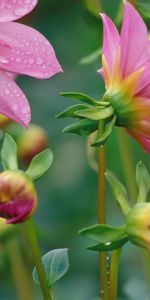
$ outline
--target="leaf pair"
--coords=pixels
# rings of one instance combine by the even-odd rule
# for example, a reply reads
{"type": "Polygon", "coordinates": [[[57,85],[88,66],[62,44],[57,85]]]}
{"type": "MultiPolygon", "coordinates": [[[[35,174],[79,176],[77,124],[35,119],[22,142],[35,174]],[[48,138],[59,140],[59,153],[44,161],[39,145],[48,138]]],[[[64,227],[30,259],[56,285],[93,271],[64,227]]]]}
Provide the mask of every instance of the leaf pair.
{"type": "MultiPolygon", "coordinates": [[[[26,169],[26,174],[33,180],[35,180],[42,176],[51,166],[53,161],[53,154],[51,150],[49,149],[45,149],[44,151],[36,155],[32,160],[27,170],[26,169]]],[[[17,150],[17,146],[15,142],[11,136],[7,134],[5,134],[5,136],[1,152],[1,157],[2,163],[4,170],[9,170],[7,169],[16,170],[18,169],[17,150]]]]}
{"type": "Polygon", "coordinates": [[[63,132],[71,133],[75,133],[82,136],[87,136],[92,133],[96,131],[97,131],[97,137],[96,141],[91,145],[94,146],[98,146],[103,145],[106,141],[112,130],[116,122],[116,117],[114,114],[114,110],[108,101],[98,101],[89,96],[85,94],[79,93],[69,92],[67,93],[61,93],[61,95],[70,98],[82,101],[85,104],[78,104],[70,107],[65,110],[58,115],[57,114],[57,118],[65,118],[69,117],[73,118],[77,118],[82,119],[78,122],[70,125],[64,128],[63,132]],[[104,129],[102,133],[99,129],[101,121],[104,121],[104,129]]]}

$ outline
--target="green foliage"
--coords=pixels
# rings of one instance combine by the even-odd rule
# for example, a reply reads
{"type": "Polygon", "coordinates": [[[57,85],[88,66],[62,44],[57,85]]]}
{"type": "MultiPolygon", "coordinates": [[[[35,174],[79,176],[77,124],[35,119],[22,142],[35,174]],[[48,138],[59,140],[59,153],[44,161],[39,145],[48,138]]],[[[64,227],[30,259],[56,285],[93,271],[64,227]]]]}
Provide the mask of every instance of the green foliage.
{"type": "Polygon", "coordinates": [[[27,175],[33,180],[35,180],[42,176],[51,166],[53,161],[53,154],[51,150],[49,149],[45,149],[45,150],[35,156],[32,160],[26,172],[27,175]]]}
{"type": "Polygon", "coordinates": [[[9,169],[14,170],[18,169],[17,154],[17,147],[15,142],[12,137],[8,134],[5,134],[5,135],[1,151],[1,158],[4,170],[8,170],[9,169]]]}
{"type": "Polygon", "coordinates": [[[81,111],[78,111],[74,114],[77,116],[83,117],[89,119],[97,121],[109,118],[110,117],[114,114],[114,111],[112,107],[110,106],[111,107],[103,108],[103,109],[98,107],[94,107],[85,109],[81,111]]]}
{"type": "MultiPolygon", "coordinates": [[[[42,257],[42,261],[44,268],[45,272],[49,287],[50,287],[65,275],[65,274],[68,270],[69,266],[68,249],[57,249],[50,251],[47,253],[42,257]]],[[[33,278],[36,283],[40,285],[40,284],[36,268],[34,268],[33,273],[33,278]]]]}
{"type": "Polygon", "coordinates": [[[56,116],[58,118],[60,118],[73,117],[71,118],[75,117],[76,119],[76,115],[75,112],[80,111],[80,110],[88,108],[90,106],[86,105],[78,104],[79,105],[74,105],[66,109],[56,116]]]}
{"type": "Polygon", "coordinates": [[[101,51],[102,50],[98,49],[88,55],[81,58],[79,62],[81,65],[86,65],[91,64],[100,58],[101,52],[101,51]]]}
{"type": "Polygon", "coordinates": [[[113,127],[115,124],[116,120],[116,116],[114,116],[110,123],[106,126],[104,132],[101,134],[100,135],[98,131],[98,135],[97,138],[92,145],[93,146],[100,146],[105,144],[108,138],[112,131],[113,127]]]}
{"type": "Polygon", "coordinates": [[[114,195],[115,198],[122,212],[125,216],[127,215],[130,209],[130,207],[128,201],[128,196],[126,188],[124,186],[111,171],[107,170],[106,175],[106,177],[110,184],[112,188],[114,195]]]}
{"type": "Polygon", "coordinates": [[[98,244],[88,247],[88,249],[92,250],[103,251],[107,251],[116,249],[122,246],[128,240],[127,235],[125,232],[125,228],[124,226],[120,227],[112,227],[108,225],[102,224],[98,224],[93,226],[85,228],[79,231],[80,234],[88,238],[97,242],[98,244]]]}
{"type": "Polygon", "coordinates": [[[77,134],[81,136],[87,136],[98,129],[98,123],[97,121],[89,120],[85,120],[87,119],[83,120],[82,120],[73,124],[66,126],[63,130],[64,133],[73,133],[77,134]]]}
{"type": "Polygon", "coordinates": [[[138,193],[137,202],[142,202],[146,201],[147,196],[150,189],[150,175],[147,169],[144,165],[142,161],[141,161],[137,164],[136,169],[136,180],[138,188],[138,193]]]}
{"type": "Polygon", "coordinates": [[[93,105],[97,105],[97,102],[99,101],[97,101],[88,95],[84,94],[85,93],[75,92],[61,92],[60,95],[66,97],[70,99],[79,100],[88,104],[93,105]]]}
{"type": "Polygon", "coordinates": [[[95,16],[98,17],[101,10],[101,1],[99,0],[91,0],[93,1],[89,0],[84,0],[85,2],[85,4],[90,13],[95,16]]]}
{"type": "Polygon", "coordinates": [[[137,5],[136,3],[138,9],[140,13],[144,19],[148,19],[149,21],[150,17],[150,1],[149,1],[146,3],[147,2],[137,1],[137,5]]]}

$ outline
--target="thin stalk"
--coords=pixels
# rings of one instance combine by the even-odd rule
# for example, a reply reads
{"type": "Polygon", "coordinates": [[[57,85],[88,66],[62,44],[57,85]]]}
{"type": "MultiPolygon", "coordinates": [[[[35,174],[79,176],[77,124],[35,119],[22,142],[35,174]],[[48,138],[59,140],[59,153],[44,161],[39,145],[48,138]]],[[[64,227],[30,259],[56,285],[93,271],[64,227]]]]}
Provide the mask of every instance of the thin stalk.
{"type": "MultiPolygon", "coordinates": [[[[105,146],[101,146],[99,147],[98,148],[98,223],[101,224],[105,224],[106,222],[106,179],[105,175],[106,167],[106,151],[105,146]]],[[[107,258],[107,253],[103,252],[99,253],[100,262],[99,260],[100,266],[100,275],[101,299],[104,300],[108,300],[108,287],[107,258]]],[[[102,132],[103,130],[103,123],[101,123],[101,127],[99,130],[99,134],[101,129],[102,132]]]]}
{"type": "Polygon", "coordinates": [[[110,280],[109,295],[109,299],[113,300],[117,300],[118,299],[117,294],[118,296],[118,281],[119,267],[119,263],[121,251],[121,248],[118,249],[113,251],[112,253],[110,269],[110,280]]]}
{"type": "Polygon", "coordinates": [[[44,270],[41,258],[40,251],[37,238],[35,224],[34,225],[34,220],[31,218],[27,223],[27,225],[28,233],[31,245],[34,258],[37,271],[40,283],[41,289],[42,289],[43,297],[44,300],[53,300],[52,298],[48,284],[44,270]]]}
{"type": "Polygon", "coordinates": [[[15,285],[16,290],[18,297],[19,300],[33,300],[33,287],[31,283],[27,268],[25,266],[20,249],[18,242],[16,238],[17,237],[12,237],[5,242],[5,246],[9,257],[11,268],[11,270],[13,278],[15,285]]]}
{"type": "Polygon", "coordinates": [[[121,159],[121,163],[123,168],[125,178],[130,198],[131,199],[135,202],[137,195],[137,189],[135,180],[135,176],[134,161],[132,153],[131,148],[129,145],[127,135],[124,129],[120,128],[117,130],[118,144],[121,159]]]}

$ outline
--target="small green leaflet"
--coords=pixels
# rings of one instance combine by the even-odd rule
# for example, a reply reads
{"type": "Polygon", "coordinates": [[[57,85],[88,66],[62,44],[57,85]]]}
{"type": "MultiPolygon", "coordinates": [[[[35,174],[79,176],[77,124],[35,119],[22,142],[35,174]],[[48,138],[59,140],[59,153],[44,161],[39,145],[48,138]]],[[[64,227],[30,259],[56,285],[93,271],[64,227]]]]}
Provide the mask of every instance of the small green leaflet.
{"type": "Polygon", "coordinates": [[[4,170],[9,170],[7,169],[16,170],[18,169],[17,154],[17,148],[16,144],[14,140],[10,135],[6,133],[4,139],[1,151],[1,158],[4,170]]]}
{"type": "MultiPolygon", "coordinates": [[[[45,272],[49,287],[50,287],[65,275],[66,271],[67,272],[69,268],[69,266],[68,249],[64,249],[57,249],[50,251],[47,253],[42,257],[42,261],[45,272]]],[[[36,268],[34,268],[33,273],[33,278],[36,283],[40,285],[40,284],[36,268]]]]}

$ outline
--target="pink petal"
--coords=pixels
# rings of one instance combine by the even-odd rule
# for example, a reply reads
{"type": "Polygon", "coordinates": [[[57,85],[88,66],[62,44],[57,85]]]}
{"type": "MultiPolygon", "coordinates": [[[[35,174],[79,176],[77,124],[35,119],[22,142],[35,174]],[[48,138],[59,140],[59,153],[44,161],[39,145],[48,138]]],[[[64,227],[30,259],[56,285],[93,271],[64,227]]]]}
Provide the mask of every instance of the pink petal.
{"type": "Polygon", "coordinates": [[[6,0],[1,0],[0,3],[0,22],[6,22],[18,19],[29,13],[29,12],[33,10],[33,9],[36,5],[37,4],[37,0],[22,0],[18,1],[6,0]]]}
{"type": "Polygon", "coordinates": [[[27,127],[29,124],[31,115],[30,110],[29,104],[25,96],[21,90],[13,80],[4,73],[5,72],[0,71],[0,113],[12,119],[24,127],[27,127]]]}
{"type": "Polygon", "coordinates": [[[139,81],[138,86],[136,92],[136,96],[141,97],[149,98],[150,100],[150,65],[149,63],[149,67],[146,68],[139,81]]]}
{"type": "Polygon", "coordinates": [[[112,71],[116,56],[120,40],[119,34],[116,28],[116,27],[108,16],[104,14],[101,14],[102,19],[103,23],[103,41],[102,52],[104,55],[108,65],[110,72],[112,71]]]}
{"type": "Polygon", "coordinates": [[[121,70],[123,77],[124,77],[130,74],[135,68],[135,66],[143,52],[146,46],[148,38],[148,33],[145,24],[142,19],[138,13],[133,7],[132,5],[126,2],[125,1],[124,15],[121,33],[120,43],[121,47],[121,70]]]}
{"type": "Polygon", "coordinates": [[[19,74],[24,74],[32,76],[38,78],[48,78],[52,76],[57,73],[62,71],[61,67],[58,62],[54,51],[52,47],[46,38],[37,31],[25,25],[20,24],[13,22],[7,23],[1,23],[0,28],[0,68],[5,70],[19,74]]]}
{"type": "Polygon", "coordinates": [[[147,153],[150,153],[150,137],[144,134],[140,131],[136,129],[130,129],[132,130],[127,130],[128,134],[138,142],[147,153]]]}

